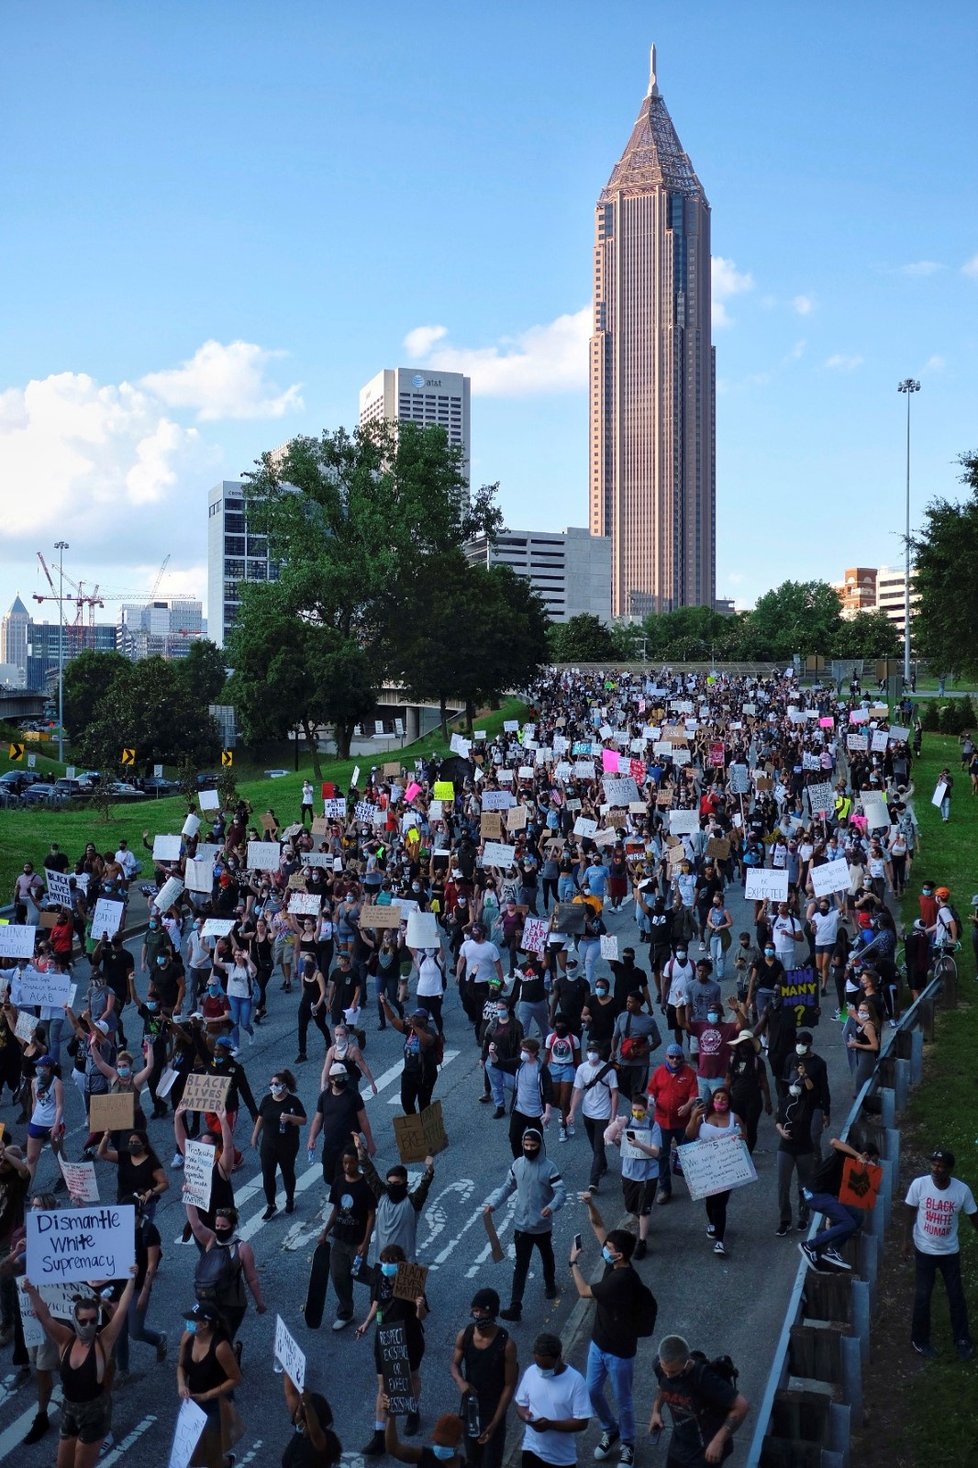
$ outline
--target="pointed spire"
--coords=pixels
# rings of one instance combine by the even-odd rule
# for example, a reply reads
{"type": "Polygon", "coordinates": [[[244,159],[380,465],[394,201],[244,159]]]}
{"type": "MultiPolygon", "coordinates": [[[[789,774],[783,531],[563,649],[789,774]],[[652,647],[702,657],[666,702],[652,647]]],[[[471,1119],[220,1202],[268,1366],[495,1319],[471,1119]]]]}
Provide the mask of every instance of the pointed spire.
{"type": "Polygon", "coordinates": [[[656,48],[654,42],[650,47],[649,82],[646,97],[660,97],[658,86],[656,72],[656,48]]]}
{"type": "Polygon", "coordinates": [[[21,615],[25,616],[29,615],[26,607],[18,594],[17,594],[8,615],[21,615]]]}

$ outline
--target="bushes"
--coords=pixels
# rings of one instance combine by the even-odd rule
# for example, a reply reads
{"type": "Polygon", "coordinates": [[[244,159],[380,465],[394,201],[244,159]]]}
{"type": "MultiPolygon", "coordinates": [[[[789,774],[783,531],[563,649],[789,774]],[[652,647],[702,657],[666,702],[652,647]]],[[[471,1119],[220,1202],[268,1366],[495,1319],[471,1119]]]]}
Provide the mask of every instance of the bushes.
{"type": "Polygon", "coordinates": [[[937,698],[927,700],[923,715],[923,726],[926,731],[955,735],[974,728],[978,722],[970,697],[966,696],[944,700],[937,698]]]}

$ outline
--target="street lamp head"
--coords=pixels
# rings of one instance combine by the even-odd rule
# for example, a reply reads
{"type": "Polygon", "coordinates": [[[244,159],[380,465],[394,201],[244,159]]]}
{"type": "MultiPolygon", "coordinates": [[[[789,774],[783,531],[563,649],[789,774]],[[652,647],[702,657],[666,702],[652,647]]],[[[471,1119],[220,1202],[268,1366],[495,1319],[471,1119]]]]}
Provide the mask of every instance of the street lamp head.
{"type": "Polygon", "coordinates": [[[912,393],[920,391],[921,383],[909,378],[902,381],[898,384],[898,391],[902,393],[912,393]]]}

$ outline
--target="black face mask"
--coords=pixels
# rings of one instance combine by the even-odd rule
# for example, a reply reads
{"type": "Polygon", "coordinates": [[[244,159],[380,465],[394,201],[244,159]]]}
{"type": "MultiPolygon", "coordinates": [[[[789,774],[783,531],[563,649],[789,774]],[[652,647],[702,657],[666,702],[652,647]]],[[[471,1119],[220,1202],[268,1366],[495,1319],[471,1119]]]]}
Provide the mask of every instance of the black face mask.
{"type": "Polygon", "coordinates": [[[523,1148],[524,1156],[530,1160],[535,1160],[539,1155],[541,1149],[537,1146],[530,1147],[528,1146],[523,1148]]]}
{"type": "Polygon", "coordinates": [[[219,1226],[215,1224],[214,1232],[216,1237],[219,1242],[226,1242],[232,1238],[234,1231],[233,1225],[219,1226]]]}
{"type": "Polygon", "coordinates": [[[406,1183],[400,1182],[394,1183],[388,1182],[387,1187],[387,1192],[391,1202],[398,1203],[402,1201],[406,1198],[408,1190],[406,1183]]]}

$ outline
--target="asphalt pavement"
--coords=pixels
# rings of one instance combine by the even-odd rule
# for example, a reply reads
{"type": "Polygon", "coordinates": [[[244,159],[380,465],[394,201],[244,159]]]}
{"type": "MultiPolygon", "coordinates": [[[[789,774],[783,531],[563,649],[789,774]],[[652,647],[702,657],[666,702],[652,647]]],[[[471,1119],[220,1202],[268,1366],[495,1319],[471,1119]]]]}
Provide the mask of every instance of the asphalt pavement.
{"type": "MultiPolygon", "coordinates": [[[[759,1181],[734,1193],[729,1206],[726,1259],[713,1255],[703,1204],[692,1202],[678,1179],[670,1207],[653,1209],[649,1256],[636,1267],[659,1301],[657,1336],[641,1343],[635,1381],[639,1461],[664,1462],[666,1447],[651,1448],[644,1437],[655,1388],[650,1366],[658,1336],[676,1332],[710,1355],[726,1351],[740,1368],[740,1388],[754,1405],[760,1397],[789,1291],[798,1267],[800,1232],[779,1240],[775,1182],[776,1137],[772,1119],[763,1116],[754,1159],[759,1181]]],[[[357,1343],[352,1327],[334,1334],[335,1299],[329,1294],[322,1330],[309,1331],[300,1316],[312,1253],[325,1213],[325,1191],[318,1159],[306,1169],[303,1141],[295,1215],[280,1212],[266,1224],[257,1155],[247,1145],[251,1121],[242,1109],[235,1138],[246,1159],[234,1178],[241,1236],[253,1244],[269,1309],[263,1317],[250,1310],[242,1329],[244,1382],[238,1400],[246,1431],[236,1450],[238,1464],[278,1464],[291,1430],[272,1356],[276,1312],[280,1314],[307,1357],[307,1383],[330,1398],[347,1468],[360,1468],[359,1446],[371,1435],[376,1381],[370,1337],[357,1343]]],[[[425,1358],[422,1367],[422,1432],[429,1431],[438,1413],[458,1406],[448,1367],[456,1331],[467,1322],[470,1297],[479,1286],[493,1285],[507,1304],[513,1261],[492,1262],[482,1215],[482,1202],[503,1179],[510,1160],[506,1124],[477,1100],[483,1088],[471,1029],[451,985],[445,1005],[446,1051],[434,1097],[442,1101],[449,1147],[436,1158],[436,1175],[419,1228],[418,1260],[429,1268],[425,1358]]],[[[150,1137],[172,1180],[157,1215],[164,1251],[148,1322],[169,1336],[171,1358],[159,1367],[149,1345],[131,1344],[131,1379],[114,1393],[114,1444],[99,1460],[105,1466],[137,1459],[145,1468],[166,1464],[178,1406],[173,1355],[192,1292],[196,1248],[182,1243],[181,1173],[168,1170],[174,1149],[171,1121],[150,1121],[150,1137]]],[[[568,1206],[554,1220],[560,1299],[546,1303],[538,1267],[531,1270],[521,1323],[510,1327],[525,1366],[535,1334],[545,1326],[563,1335],[566,1358],[583,1371],[590,1331],[590,1308],[578,1302],[565,1261],[575,1231],[584,1234],[586,1267],[593,1270],[600,1254],[577,1194],[587,1184],[589,1156],[583,1127],[564,1145],[552,1123],[545,1140],[568,1184],[568,1206]]],[[[290,1066],[299,1076],[299,1094],[312,1117],[324,1049],[315,1027],[310,1028],[309,1062],[295,1067],[297,994],[282,994],[277,973],[269,986],[269,1016],[239,1054],[259,1100],[275,1067],[290,1066]]],[[[382,1169],[397,1159],[391,1123],[399,1108],[400,1038],[396,1031],[377,1033],[374,1009],[366,1011],[367,1057],[380,1089],[376,1098],[362,1087],[382,1169]]],[[[19,1446],[36,1412],[35,1385],[10,1366],[9,1346],[0,1357],[0,1460],[31,1466],[52,1462],[56,1427],[35,1447],[19,1446]]],[[[848,1111],[851,1086],[833,999],[815,1032],[815,1049],[828,1061],[836,1122],[848,1111]]],[[[77,1157],[86,1132],[81,1101],[73,1085],[66,1084],[68,1156],[77,1157]]],[[[613,1161],[596,1200],[609,1228],[622,1220],[620,1184],[613,1161]]],[[[609,930],[623,945],[638,938],[630,905],[620,914],[605,914],[609,930]]],[[[736,931],[750,926],[739,883],[727,896],[736,931]]],[[[501,1243],[510,1250],[513,1200],[494,1214],[501,1243]]],[[[50,1186],[58,1175],[48,1151],[38,1167],[37,1190],[50,1186]]],[[[732,1464],[743,1463],[754,1421],[747,1419],[732,1464]]],[[[580,1460],[590,1460],[598,1433],[593,1424],[579,1447],[580,1460]]],[[[99,1172],[103,1197],[113,1198],[114,1170],[106,1164],[99,1172]]],[[[508,1445],[518,1448],[521,1426],[511,1414],[508,1445]]],[[[368,1310],[367,1290],[357,1290],[358,1319],[368,1310]]],[[[84,959],[76,966],[82,985],[88,970],[84,959]]],[[[730,975],[723,984],[724,997],[734,991],[730,975]]],[[[138,959],[139,938],[129,944],[138,959]]]]}

